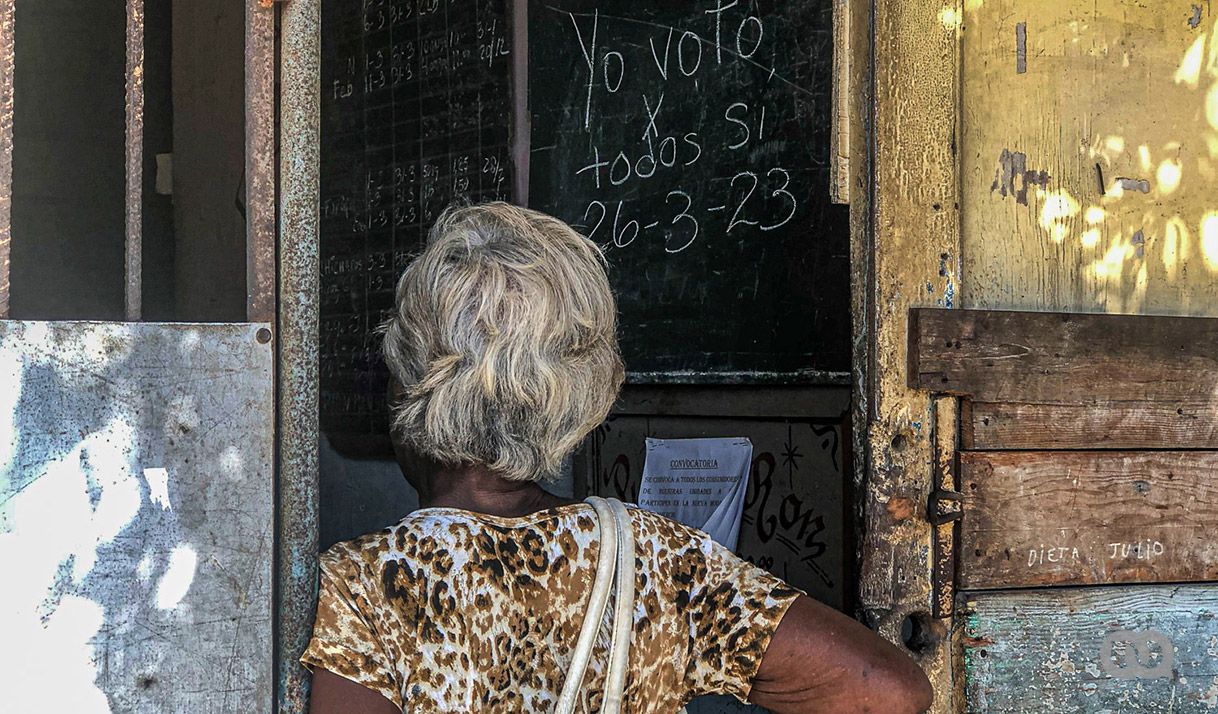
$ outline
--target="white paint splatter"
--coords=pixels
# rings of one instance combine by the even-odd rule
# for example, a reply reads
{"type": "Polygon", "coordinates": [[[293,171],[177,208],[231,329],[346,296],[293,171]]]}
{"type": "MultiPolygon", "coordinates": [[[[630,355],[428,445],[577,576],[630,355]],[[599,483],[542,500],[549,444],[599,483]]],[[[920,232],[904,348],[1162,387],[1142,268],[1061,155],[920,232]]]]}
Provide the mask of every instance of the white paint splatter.
{"type": "Polygon", "coordinates": [[[1218,707],[1218,676],[1214,676],[1212,680],[1212,685],[1203,693],[1199,695],[1199,699],[1200,703],[1211,709],[1218,707]]]}
{"type": "Polygon", "coordinates": [[[159,505],[164,510],[172,510],[168,489],[168,474],[167,469],[159,467],[155,468],[144,468],[143,473],[148,485],[150,498],[153,503],[159,505]]]}
{"type": "Polygon", "coordinates": [[[219,466],[222,473],[230,479],[235,480],[239,480],[244,476],[242,455],[240,450],[236,445],[231,445],[222,452],[219,461],[219,466]]]}
{"type": "Polygon", "coordinates": [[[159,609],[166,610],[175,608],[186,595],[194,578],[197,562],[197,554],[191,546],[184,544],[180,544],[175,546],[169,557],[169,563],[157,587],[156,604],[159,609]]]}
{"type": "Polygon", "coordinates": [[[151,578],[153,565],[151,553],[145,552],[137,567],[137,575],[140,581],[145,583],[151,578]]]}

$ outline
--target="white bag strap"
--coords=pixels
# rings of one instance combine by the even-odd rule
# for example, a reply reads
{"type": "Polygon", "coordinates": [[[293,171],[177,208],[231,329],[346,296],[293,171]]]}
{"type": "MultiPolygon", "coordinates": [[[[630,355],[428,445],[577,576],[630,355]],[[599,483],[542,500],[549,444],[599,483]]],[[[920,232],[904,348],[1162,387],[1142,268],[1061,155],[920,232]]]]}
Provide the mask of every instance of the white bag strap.
{"type": "Polygon", "coordinates": [[[603,714],[617,714],[620,710],[627,672],[634,607],[635,559],[633,530],[626,507],[618,500],[589,497],[587,501],[597,513],[600,542],[596,576],[570,667],[555,709],[556,714],[573,714],[577,698],[595,643],[595,639],[606,610],[610,588],[616,584],[617,589],[608,669],[602,709],[603,714]]]}
{"type": "Polygon", "coordinates": [[[617,533],[617,558],[614,623],[602,710],[603,714],[618,714],[621,708],[626,682],[634,618],[635,596],[635,547],[633,530],[629,513],[623,503],[615,499],[608,499],[613,514],[617,533]]]}

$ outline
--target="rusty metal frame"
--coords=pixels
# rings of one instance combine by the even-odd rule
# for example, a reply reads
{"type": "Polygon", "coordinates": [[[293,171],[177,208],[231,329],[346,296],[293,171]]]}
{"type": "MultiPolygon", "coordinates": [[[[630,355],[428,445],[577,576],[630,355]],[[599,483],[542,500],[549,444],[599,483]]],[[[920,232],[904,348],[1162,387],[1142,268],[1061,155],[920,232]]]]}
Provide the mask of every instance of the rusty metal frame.
{"type": "Polygon", "coordinates": [[[278,5],[280,26],[279,162],[278,349],[278,405],[277,534],[276,709],[283,714],[305,714],[308,700],[308,674],[297,662],[310,637],[316,597],[318,545],[318,347],[320,79],[320,0],[296,0],[278,5]]]}
{"type": "Polygon", "coordinates": [[[124,266],[125,286],[124,290],[125,320],[140,321],[142,311],[142,236],[144,97],[144,0],[126,0],[125,136],[125,259],[124,266]]]}
{"type": "Polygon", "coordinates": [[[13,131],[14,100],[13,95],[15,44],[15,0],[0,0],[0,320],[9,317],[12,184],[13,131]]]}
{"type": "Polygon", "coordinates": [[[247,266],[247,298],[246,319],[251,322],[271,322],[275,317],[275,156],[275,11],[273,6],[263,3],[246,2],[245,34],[245,183],[247,266]]]}

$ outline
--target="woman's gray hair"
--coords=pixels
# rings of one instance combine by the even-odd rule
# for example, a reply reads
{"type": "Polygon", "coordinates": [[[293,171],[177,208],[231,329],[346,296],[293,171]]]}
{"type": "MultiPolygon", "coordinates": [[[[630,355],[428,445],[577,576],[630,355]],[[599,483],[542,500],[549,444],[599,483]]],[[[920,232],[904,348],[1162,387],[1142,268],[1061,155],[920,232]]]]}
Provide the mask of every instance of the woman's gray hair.
{"type": "Polygon", "coordinates": [[[543,213],[500,202],[446,209],[429,233],[427,247],[408,267],[397,285],[395,313],[384,326],[383,352],[390,371],[403,388],[392,405],[395,434],[417,452],[446,464],[480,464],[513,481],[553,479],[562,461],[607,414],[625,376],[616,340],[616,307],[599,248],[564,223],[543,213]]]}

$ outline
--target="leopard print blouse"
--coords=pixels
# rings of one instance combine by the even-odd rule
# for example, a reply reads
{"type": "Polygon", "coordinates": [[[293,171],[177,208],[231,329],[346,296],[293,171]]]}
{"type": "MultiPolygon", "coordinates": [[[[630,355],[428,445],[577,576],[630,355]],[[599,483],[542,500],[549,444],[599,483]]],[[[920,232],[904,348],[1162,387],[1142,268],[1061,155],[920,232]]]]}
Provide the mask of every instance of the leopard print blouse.
{"type": "MultiPolygon", "coordinates": [[[[301,660],[309,668],[323,668],[379,692],[406,712],[552,712],[562,686],[583,618],[598,555],[596,513],[586,504],[571,504],[519,518],[503,518],[454,509],[423,509],[391,527],[333,547],[321,557],[321,591],[312,640],[301,660]]],[[[694,696],[728,693],[746,701],[758,665],[781,618],[799,593],[775,577],[739,559],[703,533],[633,506],[630,511],[636,534],[637,592],[624,713],[675,712],[694,696]]],[[[578,712],[599,712],[607,660],[607,626],[603,629],[585,678],[578,712]]]]}

